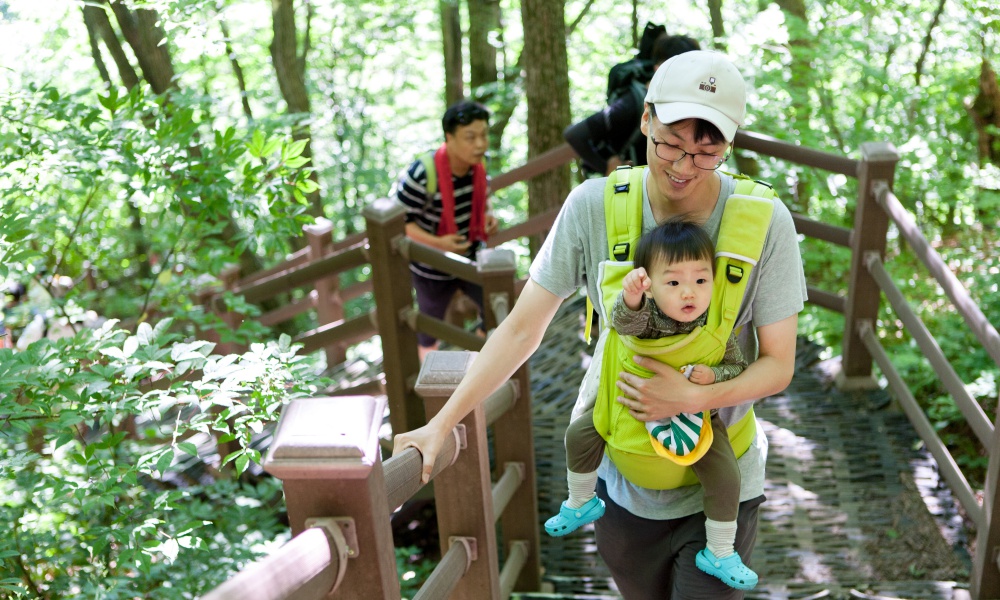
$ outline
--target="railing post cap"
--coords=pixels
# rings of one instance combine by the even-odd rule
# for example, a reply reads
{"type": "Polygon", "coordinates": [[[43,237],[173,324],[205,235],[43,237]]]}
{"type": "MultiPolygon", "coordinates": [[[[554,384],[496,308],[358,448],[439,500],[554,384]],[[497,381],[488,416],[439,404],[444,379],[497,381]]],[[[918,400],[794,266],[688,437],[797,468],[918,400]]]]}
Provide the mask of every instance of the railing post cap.
{"type": "Polygon", "coordinates": [[[382,423],[386,402],[386,396],[344,396],[295,399],[284,408],[268,453],[263,465],[265,470],[280,479],[365,478],[379,457],[378,433],[382,423]]]}
{"type": "Polygon", "coordinates": [[[395,218],[397,218],[405,213],[404,207],[394,200],[387,198],[379,198],[364,207],[362,212],[365,219],[379,224],[383,224],[395,218]]]}
{"type": "Polygon", "coordinates": [[[465,351],[433,351],[428,354],[421,368],[414,388],[417,393],[424,398],[437,397],[449,397],[454,390],[464,377],[475,358],[477,353],[465,351]]]}
{"type": "Polygon", "coordinates": [[[868,162],[898,162],[901,156],[893,144],[889,142],[865,142],[861,144],[861,152],[864,160],[868,162]]]}
{"type": "Polygon", "coordinates": [[[497,272],[498,271],[512,271],[516,266],[516,258],[514,252],[508,249],[485,248],[478,251],[476,258],[477,270],[481,273],[497,272]]]}
{"type": "Polygon", "coordinates": [[[331,233],[333,228],[333,222],[324,217],[315,218],[315,223],[303,225],[303,230],[306,234],[317,235],[323,235],[331,233]]]}

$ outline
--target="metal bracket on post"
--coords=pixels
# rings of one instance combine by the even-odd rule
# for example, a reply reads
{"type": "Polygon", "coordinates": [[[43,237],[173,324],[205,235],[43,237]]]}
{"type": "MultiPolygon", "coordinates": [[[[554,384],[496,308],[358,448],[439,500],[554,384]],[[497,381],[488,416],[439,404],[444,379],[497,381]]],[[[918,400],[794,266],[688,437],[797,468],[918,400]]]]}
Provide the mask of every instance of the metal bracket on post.
{"type": "Polygon", "coordinates": [[[347,569],[348,558],[357,558],[359,554],[359,548],[356,533],[356,528],[353,518],[347,517],[327,517],[323,518],[310,518],[305,520],[305,529],[316,527],[322,528],[326,533],[331,543],[331,548],[338,554],[338,570],[330,591],[331,594],[338,588],[343,579],[347,569]]]}
{"type": "Polygon", "coordinates": [[[306,519],[305,524],[305,528],[320,527],[326,530],[335,543],[340,542],[343,546],[346,558],[357,558],[359,554],[359,550],[354,519],[350,517],[318,517],[306,519]]]}
{"type": "Polygon", "coordinates": [[[453,433],[455,437],[456,447],[454,456],[449,466],[454,464],[457,460],[461,451],[467,448],[467,436],[465,424],[457,424],[453,430],[453,433]]]}
{"type": "Polygon", "coordinates": [[[460,544],[465,547],[467,556],[467,562],[465,572],[467,572],[470,567],[472,562],[478,559],[477,546],[477,541],[475,537],[452,536],[449,539],[449,548],[456,544],[460,544]]]}
{"type": "Polygon", "coordinates": [[[509,314],[510,308],[509,295],[505,292],[498,293],[491,293],[489,297],[490,306],[499,323],[506,319],[509,314]]]}

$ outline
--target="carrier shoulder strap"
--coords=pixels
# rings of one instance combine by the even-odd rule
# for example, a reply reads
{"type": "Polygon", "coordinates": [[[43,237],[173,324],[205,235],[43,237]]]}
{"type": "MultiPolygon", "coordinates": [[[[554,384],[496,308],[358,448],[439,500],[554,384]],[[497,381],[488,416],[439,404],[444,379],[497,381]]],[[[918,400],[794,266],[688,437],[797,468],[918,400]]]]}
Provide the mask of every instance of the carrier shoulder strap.
{"type": "Polygon", "coordinates": [[[635,245],[642,233],[643,181],[644,167],[634,168],[628,165],[621,165],[607,179],[604,196],[607,233],[610,257],[617,261],[629,260],[634,253],[635,245]]]}
{"type": "Polygon", "coordinates": [[[424,167],[427,176],[426,191],[426,203],[429,204],[437,190],[436,172],[436,168],[434,160],[434,151],[419,156],[419,160],[424,167]]]}
{"type": "MultiPolygon", "coordinates": [[[[621,165],[606,180],[604,196],[607,237],[609,248],[609,255],[613,260],[622,261],[629,260],[634,252],[635,246],[642,232],[643,178],[645,167],[634,167],[627,165],[621,165]]],[[[587,296],[587,315],[584,334],[584,338],[588,343],[591,339],[594,307],[588,294],[587,296]]]]}

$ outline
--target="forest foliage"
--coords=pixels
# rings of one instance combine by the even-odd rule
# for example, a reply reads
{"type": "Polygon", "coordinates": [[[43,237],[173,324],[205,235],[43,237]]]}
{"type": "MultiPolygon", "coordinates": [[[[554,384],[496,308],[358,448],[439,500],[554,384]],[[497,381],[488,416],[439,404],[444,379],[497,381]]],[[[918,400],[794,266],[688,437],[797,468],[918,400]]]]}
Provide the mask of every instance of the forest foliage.
{"type": "MultiPolygon", "coordinates": [[[[888,141],[902,154],[893,189],[993,324],[1000,321],[1000,262],[995,231],[1000,222],[1000,91],[994,69],[1000,41],[1000,14],[991,0],[722,2],[718,19],[705,1],[660,3],[565,0],[563,17],[546,11],[546,28],[522,25],[538,2],[348,0],[341,2],[202,0],[90,1],[0,0],[0,280],[28,284],[27,300],[5,311],[6,326],[20,332],[38,316],[77,334],[0,352],[0,597],[190,598],[204,592],[286,536],[279,485],[260,476],[254,439],[289,399],[313,393],[321,383],[315,357],[299,355],[287,336],[248,323],[235,334],[249,349],[241,354],[217,354],[203,332],[226,329],[191,295],[237,263],[245,274],[275,264],[302,245],[301,227],[320,216],[332,221],[335,240],[363,229],[360,208],[388,194],[394,180],[415,154],[438,146],[448,81],[493,110],[490,173],[504,172],[540,152],[565,125],[565,93],[573,121],[602,107],[608,68],[630,57],[640,26],[653,21],[732,55],[750,83],[748,130],[855,159],[863,142],[888,141]],[[441,6],[458,29],[459,62],[445,72],[441,6]],[[526,75],[535,63],[564,52],[567,59],[539,80],[526,75]],[[179,480],[194,458],[215,469],[195,482],[179,480]],[[142,382],[164,375],[171,385],[151,390],[142,382]],[[210,438],[230,446],[216,456],[210,438]],[[109,321],[85,329],[94,314],[109,321]],[[567,80],[565,90],[545,82],[567,80]]],[[[890,230],[889,270],[992,419],[998,398],[997,369],[896,234],[890,230]]],[[[792,210],[830,224],[851,227],[857,190],[853,180],[736,150],[739,168],[772,183],[792,210]]],[[[891,309],[881,313],[877,332],[963,466],[983,468],[985,457],[961,423],[961,416],[891,309]]],[[[805,240],[802,253],[811,285],[845,294],[848,250],[805,240]]],[[[505,189],[495,198],[502,221],[516,223],[553,202],[561,181],[505,189]]],[[[812,307],[801,318],[799,331],[838,354],[844,319],[812,307]]],[[[250,316],[260,309],[229,299],[250,316]]]]}

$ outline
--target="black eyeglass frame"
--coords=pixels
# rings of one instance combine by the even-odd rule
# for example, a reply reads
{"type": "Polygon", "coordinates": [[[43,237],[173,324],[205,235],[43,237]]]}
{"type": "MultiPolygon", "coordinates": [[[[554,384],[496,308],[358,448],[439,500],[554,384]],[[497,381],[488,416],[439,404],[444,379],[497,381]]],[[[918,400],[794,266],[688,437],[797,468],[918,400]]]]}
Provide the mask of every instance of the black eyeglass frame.
{"type": "Polygon", "coordinates": [[[703,170],[715,171],[724,165],[732,153],[732,144],[729,144],[727,151],[723,156],[705,153],[689,153],[677,146],[668,143],[655,140],[651,131],[649,137],[650,141],[654,144],[654,152],[659,159],[676,164],[688,156],[692,156],[692,162],[696,168],[703,170]],[[675,159],[671,159],[663,156],[659,153],[659,146],[664,145],[681,153],[679,157],[675,159]],[[700,156],[711,157],[718,160],[717,164],[713,167],[704,167],[699,165],[697,161],[700,156]]]}

